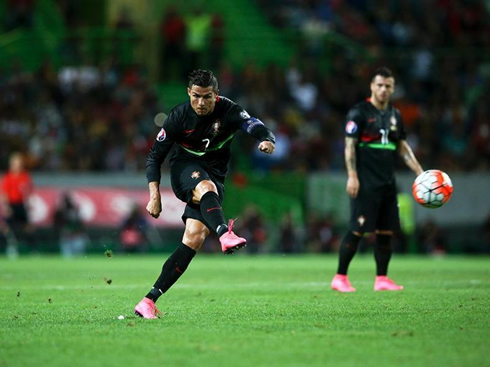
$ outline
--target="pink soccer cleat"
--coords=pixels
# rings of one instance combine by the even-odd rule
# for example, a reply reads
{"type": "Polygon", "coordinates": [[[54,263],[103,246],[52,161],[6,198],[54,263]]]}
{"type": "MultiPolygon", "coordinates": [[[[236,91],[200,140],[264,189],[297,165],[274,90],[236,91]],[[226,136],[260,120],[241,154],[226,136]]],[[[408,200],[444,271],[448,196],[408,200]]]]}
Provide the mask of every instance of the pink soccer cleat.
{"type": "Polygon", "coordinates": [[[377,291],[396,291],[403,290],[404,286],[398,285],[392,280],[386,276],[376,276],[376,277],[374,285],[374,290],[377,291]]]}
{"type": "Polygon", "coordinates": [[[144,297],[136,306],[134,310],[134,312],[136,315],[146,319],[155,319],[159,316],[163,314],[157,309],[155,304],[151,299],[144,297]]]}
{"type": "Polygon", "coordinates": [[[239,237],[232,231],[234,223],[236,219],[230,219],[228,225],[228,232],[222,235],[219,239],[222,249],[223,253],[227,254],[231,254],[245,246],[246,246],[246,239],[239,237]]]}
{"type": "Polygon", "coordinates": [[[348,279],[347,275],[337,274],[336,274],[333,279],[331,283],[331,288],[340,292],[354,292],[357,290],[356,289],[352,287],[350,282],[348,279]]]}

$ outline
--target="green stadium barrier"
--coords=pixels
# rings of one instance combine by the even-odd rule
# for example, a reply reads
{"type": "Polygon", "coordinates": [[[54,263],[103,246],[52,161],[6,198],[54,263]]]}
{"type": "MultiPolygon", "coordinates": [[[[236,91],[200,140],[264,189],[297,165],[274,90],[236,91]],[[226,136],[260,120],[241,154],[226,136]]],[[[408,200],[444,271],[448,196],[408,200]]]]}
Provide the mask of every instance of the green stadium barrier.
{"type": "Polygon", "coordinates": [[[259,212],[263,215],[266,220],[277,225],[287,214],[291,214],[293,219],[296,224],[301,225],[304,223],[304,211],[301,200],[293,197],[275,192],[269,189],[265,189],[258,187],[241,187],[233,185],[227,185],[223,207],[228,217],[238,217],[244,212],[247,207],[252,206],[256,207],[259,212]]]}

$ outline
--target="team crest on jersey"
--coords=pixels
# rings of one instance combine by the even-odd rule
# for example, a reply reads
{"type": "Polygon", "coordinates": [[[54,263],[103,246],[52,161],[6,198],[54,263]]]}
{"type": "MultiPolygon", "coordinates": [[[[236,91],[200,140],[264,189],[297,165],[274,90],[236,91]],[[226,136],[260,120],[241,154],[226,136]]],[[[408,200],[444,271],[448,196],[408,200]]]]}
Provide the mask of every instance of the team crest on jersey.
{"type": "Polygon", "coordinates": [[[158,134],[156,138],[156,140],[160,142],[164,141],[166,137],[166,133],[164,129],[162,128],[158,134]]]}
{"type": "Polygon", "coordinates": [[[240,116],[244,119],[250,119],[250,116],[247,111],[244,110],[240,112],[240,116]]]}
{"type": "Polygon", "coordinates": [[[193,173],[192,171],[191,178],[196,179],[198,179],[200,176],[200,172],[198,171],[194,171],[193,173]]]}
{"type": "Polygon", "coordinates": [[[218,134],[219,130],[219,129],[221,126],[221,121],[218,119],[216,119],[212,126],[213,132],[212,131],[213,136],[216,136],[218,134]]]}
{"type": "Polygon", "coordinates": [[[397,125],[396,127],[397,121],[393,114],[390,119],[390,124],[391,122],[390,130],[392,131],[396,131],[397,129],[397,125]]]}
{"type": "Polygon", "coordinates": [[[366,218],[362,215],[360,216],[359,216],[357,220],[359,224],[359,225],[361,228],[364,224],[366,220],[366,218]]]}
{"type": "Polygon", "coordinates": [[[353,121],[352,120],[347,122],[346,127],[345,129],[348,134],[352,134],[356,132],[357,130],[357,124],[353,121]]]}

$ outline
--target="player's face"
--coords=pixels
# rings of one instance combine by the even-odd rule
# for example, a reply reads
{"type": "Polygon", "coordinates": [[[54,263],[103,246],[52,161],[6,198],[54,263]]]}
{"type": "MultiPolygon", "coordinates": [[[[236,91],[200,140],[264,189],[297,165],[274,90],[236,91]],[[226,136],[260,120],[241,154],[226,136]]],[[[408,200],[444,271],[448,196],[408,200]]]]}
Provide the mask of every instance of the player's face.
{"type": "Polygon", "coordinates": [[[14,155],[10,160],[10,170],[15,173],[17,173],[23,170],[24,166],[23,158],[19,155],[14,155]]]}
{"type": "Polygon", "coordinates": [[[387,103],[390,99],[391,95],[393,94],[395,85],[394,78],[392,77],[385,78],[384,76],[377,75],[372,82],[371,85],[372,98],[375,98],[378,102],[383,103],[387,103]]]}
{"type": "Polygon", "coordinates": [[[213,112],[216,103],[217,93],[213,91],[213,86],[203,87],[195,85],[192,85],[192,87],[187,89],[190,100],[191,105],[196,114],[200,116],[204,116],[209,114],[213,112]]]}

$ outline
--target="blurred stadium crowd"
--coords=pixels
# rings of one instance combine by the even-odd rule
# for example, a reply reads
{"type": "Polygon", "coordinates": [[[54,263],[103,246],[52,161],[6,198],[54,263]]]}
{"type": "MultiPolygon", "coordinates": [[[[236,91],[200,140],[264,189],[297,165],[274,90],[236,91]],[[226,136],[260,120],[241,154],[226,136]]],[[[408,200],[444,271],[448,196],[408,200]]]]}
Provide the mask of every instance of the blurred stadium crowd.
{"type": "Polygon", "coordinates": [[[68,171],[72,170],[93,171],[138,170],[144,167],[144,159],[154,134],[153,116],[157,113],[157,98],[139,74],[137,69],[130,68],[120,71],[111,62],[100,66],[87,65],[76,67],[67,66],[55,71],[50,64],[43,64],[36,73],[30,73],[19,70],[2,78],[0,109],[1,120],[0,129],[0,144],[8,149],[2,149],[2,162],[6,162],[8,152],[15,150],[25,151],[29,158],[28,164],[32,169],[68,171]]]}
{"type": "MultiPolygon", "coordinates": [[[[489,84],[490,71],[487,51],[490,46],[488,15],[490,8],[482,1],[400,1],[388,0],[378,1],[358,0],[342,1],[258,0],[274,25],[286,29],[294,29],[303,36],[302,53],[307,60],[307,70],[299,73],[290,67],[287,78],[291,94],[306,115],[306,124],[315,126],[324,140],[318,145],[335,147],[334,133],[348,108],[368,95],[367,84],[372,65],[387,65],[395,71],[397,87],[394,103],[401,111],[409,134],[409,141],[425,167],[440,167],[449,171],[466,170],[488,170],[490,161],[489,84]],[[316,71],[318,57],[325,54],[325,43],[321,41],[334,31],[366,47],[368,58],[356,58],[338,49],[331,53],[333,59],[331,68],[324,77],[316,71]]],[[[332,167],[332,156],[325,158],[320,167],[332,167]]]]}
{"type": "MultiPolygon", "coordinates": [[[[489,47],[488,10],[481,1],[443,1],[414,2],[382,1],[373,6],[370,1],[288,1],[258,0],[273,25],[286,29],[301,51],[286,68],[273,64],[257,67],[252,60],[239,70],[232,69],[224,59],[215,63],[221,94],[233,99],[271,126],[278,138],[276,154],[270,161],[257,161],[250,146],[250,162],[258,168],[306,172],[343,169],[343,144],[342,123],[349,108],[369,95],[369,74],[376,65],[387,65],[395,71],[397,86],[394,103],[402,112],[409,135],[409,141],[424,167],[437,167],[451,172],[465,170],[490,170],[490,134],[488,89],[489,65],[483,54],[489,47]],[[347,48],[326,42],[331,34],[344,36],[365,48],[365,58],[347,48]],[[328,67],[324,67],[325,56],[329,58],[328,67]]],[[[48,60],[34,73],[24,71],[20,64],[0,73],[0,119],[1,169],[6,168],[8,151],[21,150],[28,154],[31,168],[39,170],[81,171],[138,171],[144,168],[146,154],[156,132],[152,119],[159,111],[173,107],[161,105],[142,65],[120,65],[117,59],[111,58],[98,64],[66,65],[56,70],[48,60]]],[[[161,28],[163,60],[174,52],[175,45],[182,45],[187,25],[183,16],[173,11],[163,20],[161,28]]],[[[125,14],[115,26],[121,28],[133,27],[125,14]]],[[[173,65],[176,75],[185,75],[187,64],[173,65]]],[[[213,24],[210,20],[200,31],[212,36],[213,24]]],[[[225,32],[217,42],[227,42],[225,32]]],[[[179,76],[184,89],[186,80],[179,76]]],[[[218,26],[223,27],[222,19],[218,19],[218,26]]]]}

